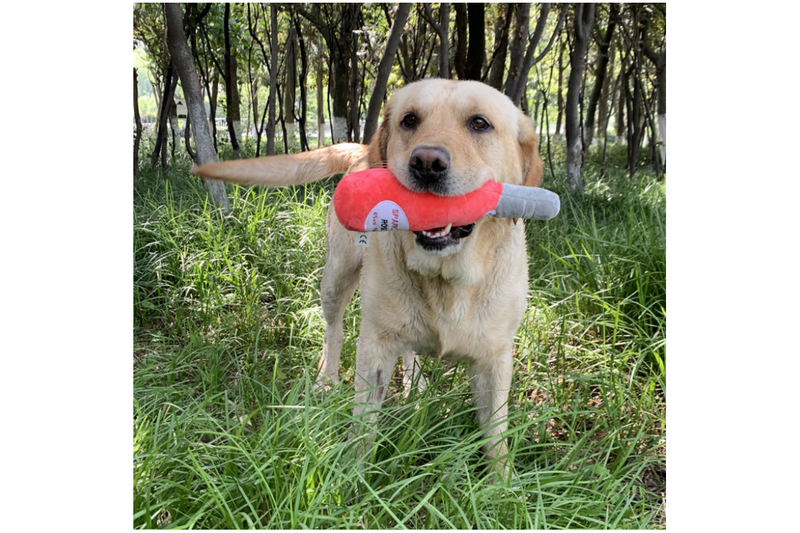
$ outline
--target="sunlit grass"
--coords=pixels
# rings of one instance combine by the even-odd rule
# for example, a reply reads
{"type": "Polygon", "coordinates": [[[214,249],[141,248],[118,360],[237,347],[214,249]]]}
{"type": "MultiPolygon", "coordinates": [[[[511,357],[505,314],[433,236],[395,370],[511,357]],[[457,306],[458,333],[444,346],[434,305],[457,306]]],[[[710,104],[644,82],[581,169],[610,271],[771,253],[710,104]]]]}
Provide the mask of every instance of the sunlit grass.
{"type": "Polygon", "coordinates": [[[362,422],[352,418],[352,378],[359,317],[357,300],[346,311],[341,385],[321,395],[310,392],[324,332],[318,288],[325,255],[325,213],[336,179],[294,189],[229,188],[232,212],[224,217],[208,205],[202,183],[189,175],[189,161],[179,159],[166,179],[157,171],[145,171],[135,185],[134,256],[134,528],[432,528],[650,528],[662,525],[666,464],[666,330],[665,183],[645,174],[630,180],[617,170],[599,184],[590,178],[584,198],[568,198],[559,175],[545,184],[562,195],[562,214],[547,223],[527,222],[530,274],[529,306],[515,340],[516,370],[510,398],[508,437],[515,473],[510,485],[489,484],[464,368],[426,359],[422,363],[431,387],[404,400],[396,376],[379,419],[374,454],[359,460],[348,434],[362,422]]]}

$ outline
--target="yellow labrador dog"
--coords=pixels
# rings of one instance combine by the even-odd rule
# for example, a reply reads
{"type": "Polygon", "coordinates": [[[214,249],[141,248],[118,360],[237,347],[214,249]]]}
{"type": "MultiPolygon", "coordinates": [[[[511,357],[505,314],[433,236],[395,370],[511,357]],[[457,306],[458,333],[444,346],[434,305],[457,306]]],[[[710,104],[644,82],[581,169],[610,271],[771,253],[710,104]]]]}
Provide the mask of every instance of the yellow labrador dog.
{"type": "MultiPolygon", "coordinates": [[[[372,233],[368,247],[356,247],[354,235],[340,224],[330,205],[327,221],[328,243],[327,260],[321,283],[321,297],[326,328],[317,386],[337,381],[343,337],[343,313],[360,281],[362,317],[357,349],[356,376],[357,405],[353,415],[363,414],[374,422],[399,355],[403,356],[405,385],[422,378],[415,374],[416,352],[468,363],[478,420],[491,438],[484,448],[501,472],[508,473],[506,442],[498,436],[506,429],[507,402],[512,372],[512,343],[527,303],[528,269],[523,223],[516,220],[488,217],[468,226],[433,228],[427,232],[393,231],[372,233]]],[[[434,79],[412,83],[397,91],[385,108],[384,119],[370,145],[340,144],[305,153],[208,164],[193,171],[200,176],[244,184],[283,186],[308,183],[339,173],[386,166],[407,189],[455,197],[475,190],[488,180],[535,187],[541,183],[542,169],[533,124],[506,96],[481,82],[434,79]]]]}

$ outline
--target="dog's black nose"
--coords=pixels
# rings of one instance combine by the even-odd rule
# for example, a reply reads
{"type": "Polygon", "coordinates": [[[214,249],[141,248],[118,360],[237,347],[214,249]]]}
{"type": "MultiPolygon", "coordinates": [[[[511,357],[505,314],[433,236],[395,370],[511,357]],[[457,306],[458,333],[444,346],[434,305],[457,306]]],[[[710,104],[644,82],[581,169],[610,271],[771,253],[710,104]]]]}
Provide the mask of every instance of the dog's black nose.
{"type": "Polygon", "coordinates": [[[446,177],[450,164],[450,155],[447,149],[441,147],[419,146],[412,151],[409,162],[409,170],[412,176],[426,189],[431,186],[439,183],[446,177]]]}

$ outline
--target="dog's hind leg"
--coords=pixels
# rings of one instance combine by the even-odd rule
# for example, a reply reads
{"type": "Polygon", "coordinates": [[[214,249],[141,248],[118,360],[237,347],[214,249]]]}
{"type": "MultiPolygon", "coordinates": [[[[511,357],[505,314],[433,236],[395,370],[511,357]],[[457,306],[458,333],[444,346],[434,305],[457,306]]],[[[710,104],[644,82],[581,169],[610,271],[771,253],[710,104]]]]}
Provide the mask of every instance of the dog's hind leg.
{"type": "Polygon", "coordinates": [[[316,383],[315,389],[337,382],[343,341],[343,318],[345,310],[355,291],[358,284],[362,262],[363,248],[357,248],[354,244],[352,236],[335,218],[332,205],[328,214],[328,249],[321,282],[321,299],[326,328],[324,336],[322,356],[319,365],[319,372],[316,383]]]}

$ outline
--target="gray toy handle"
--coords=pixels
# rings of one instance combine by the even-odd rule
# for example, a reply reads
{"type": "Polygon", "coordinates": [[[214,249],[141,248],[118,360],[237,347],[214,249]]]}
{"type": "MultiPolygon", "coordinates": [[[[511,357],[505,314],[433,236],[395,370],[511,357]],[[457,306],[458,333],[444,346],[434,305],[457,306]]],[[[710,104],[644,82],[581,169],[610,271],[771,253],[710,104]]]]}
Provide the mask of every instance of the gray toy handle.
{"type": "Polygon", "coordinates": [[[555,193],[541,188],[503,184],[503,190],[493,216],[507,218],[518,218],[538,220],[550,220],[560,212],[560,197],[555,193]]]}

